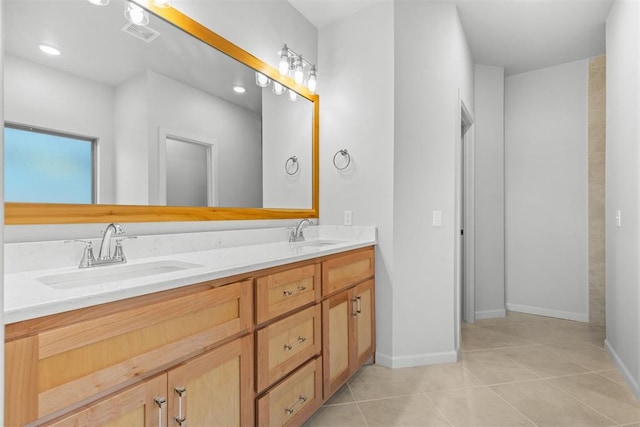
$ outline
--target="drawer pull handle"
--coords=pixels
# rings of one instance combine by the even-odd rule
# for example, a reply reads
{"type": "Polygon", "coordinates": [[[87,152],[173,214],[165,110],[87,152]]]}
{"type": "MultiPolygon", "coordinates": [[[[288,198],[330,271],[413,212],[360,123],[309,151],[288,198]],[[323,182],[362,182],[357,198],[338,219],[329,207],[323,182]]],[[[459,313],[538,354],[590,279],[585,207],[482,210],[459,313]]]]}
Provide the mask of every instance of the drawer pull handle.
{"type": "Polygon", "coordinates": [[[291,415],[294,413],[296,406],[302,404],[308,400],[308,398],[304,396],[300,395],[297,401],[288,408],[285,408],[285,413],[289,415],[291,415]]]}
{"type": "Polygon", "coordinates": [[[284,344],[284,350],[291,350],[296,346],[300,344],[305,342],[308,339],[305,337],[299,336],[295,342],[291,344],[284,344]]]}
{"type": "Polygon", "coordinates": [[[301,292],[306,290],[308,288],[305,286],[299,286],[297,287],[298,291],[300,291],[301,292]]]}
{"type": "Polygon", "coordinates": [[[283,292],[284,296],[291,296],[293,293],[293,291],[289,290],[284,290],[283,292]]]}
{"type": "Polygon", "coordinates": [[[183,413],[184,408],[183,407],[183,398],[186,393],[186,387],[175,387],[174,392],[179,396],[178,403],[178,415],[174,419],[177,424],[181,427],[186,426],[186,418],[183,413]]]}
{"type": "Polygon", "coordinates": [[[290,290],[284,290],[283,292],[284,296],[290,296],[304,291],[307,290],[307,287],[303,285],[298,285],[294,291],[290,290]]]}
{"type": "Polygon", "coordinates": [[[359,313],[357,306],[358,302],[358,299],[356,298],[351,298],[352,308],[352,317],[357,317],[359,313]]]}
{"type": "Polygon", "coordinates": [[[158,406],[159,410],[159,419],[158,417],[159,422],[158,427],[162,427],[162,414],[163,410],[162,409],[165,403],[166,403],[166,399],[163,397],[157,397],[154,399],[154,403],[158,406]]]}

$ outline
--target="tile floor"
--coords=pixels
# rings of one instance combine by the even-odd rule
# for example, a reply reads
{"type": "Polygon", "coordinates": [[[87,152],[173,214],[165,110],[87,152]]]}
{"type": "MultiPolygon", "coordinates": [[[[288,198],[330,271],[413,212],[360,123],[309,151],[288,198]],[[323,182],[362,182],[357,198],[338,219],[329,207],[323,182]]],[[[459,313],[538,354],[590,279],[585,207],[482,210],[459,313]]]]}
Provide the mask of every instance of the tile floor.
{"type": "Polygon", "coordinates": [[[365,366],[306,423],[305,427],[328,426],[334,427],[447,426],[640,426],[640,402],[636,401],[603,348],[604,330],[587,324],[513,312],[509,312],[506,318],[481,320],[472,325],[464,323],[462,333],[462,361],[458,363],[392,370],[378,365],[365,366]]]}

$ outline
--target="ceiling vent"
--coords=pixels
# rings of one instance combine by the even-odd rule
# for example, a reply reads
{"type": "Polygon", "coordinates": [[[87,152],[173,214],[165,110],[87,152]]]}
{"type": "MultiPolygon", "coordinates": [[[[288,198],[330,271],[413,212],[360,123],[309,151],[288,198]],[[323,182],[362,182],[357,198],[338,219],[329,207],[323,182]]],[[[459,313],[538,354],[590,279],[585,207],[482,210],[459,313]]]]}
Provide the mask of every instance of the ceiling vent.
{"type": "Polygon", "coordinates": [[[150,28],[146,26],[139,26],[131,23],[127,23],[123,28],[122,26],[122,31],[142,40],[149,43],[158,37],[160,34],[159,32],[150,28]]]}

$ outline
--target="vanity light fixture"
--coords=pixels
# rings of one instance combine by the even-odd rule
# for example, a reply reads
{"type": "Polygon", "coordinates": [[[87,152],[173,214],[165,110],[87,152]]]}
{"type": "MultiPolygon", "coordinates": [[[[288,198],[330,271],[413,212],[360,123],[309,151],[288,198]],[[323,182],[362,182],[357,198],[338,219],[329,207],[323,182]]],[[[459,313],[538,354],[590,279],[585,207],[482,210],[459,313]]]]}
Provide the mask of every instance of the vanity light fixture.
{"type": "Polygon", "coordinates": [[[57,48],[48,44],[47,44],[42,43],[38,45],[38,48],[44,53],[53,56],[59,56],[62,52],[57,48]]]}
{"type": "Polygon", "coordinates": [[[238,85],[234,85],[233,88],[234,92],[239,93],[237,94],[242,94],[246,92],[246,89],[243,87],[238,85]]]}
{"type": "Polygon", "coordinates": [[[91,3],[98,6],[105,6],[109,4],[110,0],[87,0],[91,3]]]}
{"type": "Polygon", "coordinates": [[[140,26],[146,26],[149,22],[149,17],[148,12],[138,5],[128,1],[125,4],[125,17],[133,24],[140,26]]]}
{"type": "Polygon", "coordinates": [[[256,72],[256,85],[263,88],[268,86],[270,82],[269,78],[263,74],[259,72],[256,72]]]}
{"type": "MultiPolygon", "coordinates": [[[[305,67],[309,67],[309,69],[306,86],[311,93],[315,93],[317,85],[317,70],[315,64],[312,64],[306,60],[299,54],[294,51],[285,44],[279,53],[280,57],[278,65],[280,75],[292,77],[298,85],[302,85],[305,80],[305,67]]],[[[269,83],[267,77],[256,71],[256,84],[261,87],[266,87],[269,83]]],[[[274,81],[273,93],[280,94],[284,92],[282,89],[276,86],[277,83],[274,81]]]]}

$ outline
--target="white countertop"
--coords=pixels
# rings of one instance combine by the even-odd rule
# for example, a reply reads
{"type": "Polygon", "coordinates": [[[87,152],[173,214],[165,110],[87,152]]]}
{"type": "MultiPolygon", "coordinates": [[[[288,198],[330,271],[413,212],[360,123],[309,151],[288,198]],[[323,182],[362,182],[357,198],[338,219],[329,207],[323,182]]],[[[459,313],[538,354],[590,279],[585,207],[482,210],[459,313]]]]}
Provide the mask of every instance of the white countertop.
{"type": "Polygon", "coordinates": [[[53,276],[78,273],[78,266],[18,272],[4,275],[4,320],[6,324],[142,295],[221,278],[365,247],[376,244],[375,227],[367,232],[349,233],[345,236],[334,233],[310,233],[306,241],[329,240],[334,244],[323,246],[313,246],[284,242],[275,242],[193,251],[131,260],[126,264],[104,267],[94,267],[82,271],[110,269],[116,273],[118,268],[130,268],[137,265],[167,262],[195,264],[194,268],[112,281],[96,285],[92,284],[65,289],[49,286],[39,279],[53,276]]]}

